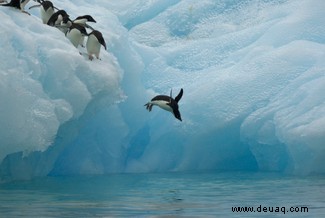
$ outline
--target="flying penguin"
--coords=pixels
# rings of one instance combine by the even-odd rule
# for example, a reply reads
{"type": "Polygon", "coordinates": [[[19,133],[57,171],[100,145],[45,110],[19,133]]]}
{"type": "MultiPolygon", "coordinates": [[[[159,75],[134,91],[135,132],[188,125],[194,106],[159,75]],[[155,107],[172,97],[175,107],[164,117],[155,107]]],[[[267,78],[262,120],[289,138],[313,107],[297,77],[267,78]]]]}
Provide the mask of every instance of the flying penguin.
{"type": "Polygon", "coordinates": [[[12,0],[8,3],[2,4],[0,4],[2,6],[6,6],[15,8],[21,10],[22,12],[31,15],[27,12],[26,12],[24,8],[25,8],[25,5],[31,0],[12,0]]]}
{"type": "Polygon", "coordinates": [[[28,9],[37,8],[35,7],[40,7],[40,11],[41,17],[43,24],[47,24],[50,18],[54,13],[55,12],[54,9],[59,10],[59,9],[55,7],[51,1],[38,0],[36,1],[40,4],[32,6],[28,9]]]}
{"type": "Polygon", "coordinates": [[[86,47],[89,59],[92,60],[93,60],[93,55],[95,55],[97,59],[100,59],[99,56],[101,45],[105,48],[106,51],[107,47],[106,49],[106,44],[101,32],[97,31],[98,30],[93,30],[89,35],[88,33],[88,38],[86,43],[86,47]]]}
{"type": "Polygon", "coordinates": [[[175,116],[175,118],[181,121],[182,121],[180,111],[179,113],[178,104],[179,101],[182,97],[183,93],[183,89],[181,89],[179,93],[175,98],[174,100],[172,97],[172,91],[171,89],[170,96],[162,95],[158,95],[151,99],[151,101],[144,105],[149,112],[151,111],[153,106],[155,105],[160,107],[161,108],[170,112],[175,116]]]}

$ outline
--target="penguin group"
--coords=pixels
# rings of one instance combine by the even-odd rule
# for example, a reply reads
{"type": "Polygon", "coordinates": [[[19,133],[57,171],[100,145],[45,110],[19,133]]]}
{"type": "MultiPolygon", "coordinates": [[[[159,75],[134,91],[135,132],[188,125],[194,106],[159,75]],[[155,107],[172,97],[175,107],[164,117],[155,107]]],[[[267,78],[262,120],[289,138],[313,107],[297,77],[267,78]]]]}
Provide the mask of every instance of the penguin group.
{"type": "MultiPolygon", "coordinates": [[[[92,27],[87,24],[89,22],[97,23],[90,15],[77,16],[74,20],[71,20],[69,15],[65,10],[61,10],[55,7],[51,1],[39,0],[32,0],[38,3],[38,4],[30,7],[29,9],[40,7],[40,15],[43,23],[56,28],[63,32],[73,45],[74,47],[78,48],[80,46],[84,47],[84,40],[86,36],[87,38],[86,47],[88,56],[90,60],[93,60],[94,56],[99,60],[99,53],[102,45],[106,49],[106,44],[101,32],[92,28],[92,27]],[[86,29],[90,29],[91,31],[89,34],[86,29]]],[[[181,115],[179,111],[178,103],[183,95],[183,89],[181,89],[178,95],[174,99],[172,96],[172,90],[169,96],[165,95],[158,95],[153,98],[149,102],[144,105],[149,112],[151,111],[153,106],[155,105],[159,107],[172,113],[176,119],[182,121],[181,115]]],[[[12,7],[22,11],[24,13],[30,14],[25,11],[25,6],[31,0],[11,0],[9,3],[5,0],[0,0],[0,5],[5,6],[12,7]]]]}
{"type": "MultiPolygon", "coordinates": [[[[100,59],[99,54],[102,46],[107,49],[105,41],[101,32],[91,27],[88,22],[96,23],[95,19],[89,15],[78,16],[73,20],[71,20],[69,15],[65,10],[61,10],[55,7],[51,1],[39,0],[34,0],[32,1],[39,3],[31,7],[28,9],[32,9],[38,7],[40,8],[40,14],[42,22],[47,25],[52,26],[61,30],[70,41],[74,47],[78,48],[78,46],[84,47],[85,36],[87,37],[86,46],[87,54],[89,59],[93,60],[95,55],[96,59],[100,59]],[[87,28],[91,30],[89,34],[87,31],[87,28]]],[[[26,4],[31,0],[11,0],[8,2],[4,0],[0,0],[0,6],[12,7],[30,15],[25,9],[26,4]]]]}

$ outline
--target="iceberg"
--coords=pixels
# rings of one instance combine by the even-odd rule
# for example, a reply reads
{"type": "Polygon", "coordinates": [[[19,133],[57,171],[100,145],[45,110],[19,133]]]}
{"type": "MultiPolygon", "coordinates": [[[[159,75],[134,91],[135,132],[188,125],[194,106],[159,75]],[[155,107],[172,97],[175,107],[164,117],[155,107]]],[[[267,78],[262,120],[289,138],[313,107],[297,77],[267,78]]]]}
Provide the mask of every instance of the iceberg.
{"type": "Polygon", "coordinates": [[[91,26],[103,33],[107,46],[107,52],[102,47],[101,60],[88,60],[84,48],[75,48],[63,34],[55,28],[42,24],[38,10],[30,9],[31,16],[10,8],[0,7],[0,29],[2,54],[0,60],[0,181],[23,179],[45,176],[121,173],[218,170],[274,171],[292,174],[325,174],[325,50],[324,3],[320,0],[279,0],[215,1],[173,0],[91,1],[52,1],[56,7],[66,10],[72,18],[89,13],[98,22],[91,26]],[[171,89],[176,91],[184,88],[184,95],[179,104],[183,122],[178,121],[168,112],[155,108],[149,113],[143,105],[158,93],[168,95],[171,89]]]}

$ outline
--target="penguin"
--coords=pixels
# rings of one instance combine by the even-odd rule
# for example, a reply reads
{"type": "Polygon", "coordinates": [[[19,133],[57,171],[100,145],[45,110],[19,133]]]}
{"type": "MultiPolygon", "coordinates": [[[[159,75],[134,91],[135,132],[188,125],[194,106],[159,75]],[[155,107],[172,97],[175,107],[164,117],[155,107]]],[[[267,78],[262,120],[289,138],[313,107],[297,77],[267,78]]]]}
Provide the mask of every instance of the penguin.
{"type": "Polygon", "coordinates": [[[59,10],[53,14],[49,19],[47,23],[47,25],[56,27],[61,30],[61,31],[65,33],[67,32],[69,27],[72,25],[72,21],[70,20],[69,16],[66,12],[65,10],[59,10]]]}
{"type": "Polygon", "coordinates": [[[15,8],[21,10],[20,4],[20,0],[11,0],[10,2],[5,4],[1,4],[1,6],[6,6],[15,8]]]}
{"type": "Polygon", "coordinates": [[[63,18],[60,24],[55,26],[60,30],[66,35],[66,34],[71,26],[72,26],[73,22],[72,21],[69,17],[70,16],[67,16],[63,17],[63,18]]]}
{"type": "Polygon", "coordinates": [[[70,41],[77,49],[78,45],[82,45],[83,47],[84,36],[87,36],[86,28],[78,24],[73,23],[70,27],[67,33],[66,32],[66,36],[70,41]]]}
{"type": "Polygon", "coordinates": [[[40,4],[39,5],[35,5],[30,7],[29,9],[36,8],[36,7],[40,7],[40,11],[41,17],[43,24],[47,24],[50,18],[54,13],[55,12],[54,9],[59,10],[59,9],[55,7],[51,1],[38,0],[36,1],[40,4]]]}
{"type": "Polygon", "coordinates": [[[89,59],[92,60],[93,60],[93,55],[95,55],[97,59],[100,59],[99,56],[101,45],[103,45],[106,51],[106,44],[101,32],[97,31],[98,30],[93,30],[89,35],[88,33],[88,38],[86,43],[86,47],[89,59]]]}
{"type": "Polygon", "coordinates": [[[155,105],[160,107],[161,108],[170,112],[175,116],[175,118],[181,121],[182,121],[181,116],[181,115],[178,108],[179,108],[178,103],[182,97],[183,93],[183,89],[181,89],[179,93],[175,98],[174,100],[172,97],[172,91],[171,89],[170,96],[164,95],[158,95],[151,99],[151,101],[144,105],[149,112],[151,111],[153,106],[155,105]]]}
{"type": "Polygon", "coordinates": [[[87,28],[91,28],[89,29],[94,30],[91,26],[90,26],[85,22],[91,22],[96,23],[96,22],[92,16],[88,15],[82,15],[84,16],[79,16],[73,20],[73,23],[78,24],[87,28]]]}
{"type": "Polygon", "coordinates": [[[15,8],[22,11],[22,12],[27,14],[30,15],[26,10],[25,12],[25,5],[31,0],[12,0],[8,3],[4,4],[0,4],[2,6],[6,6],[15,8]]]}
{"type": "MultiPolygon", "coordinates": [[[[96,23],[96,21],[89,15],[82,15],[84,16],[80,16],[76,18],[72,21],[72,25],[75,24],[79,26],[79,31],[82,26],[83,28],[82,32],[83,31],[84,32],[87,30],[84,28],[90,28],[91,30],[95,30],[85,22],[92,22],[96,23]]],[[[80,43],[79,43],[83,48],[84,46],[83,44],[85,36],[87,36],[87,34],[82,34],[82,36],[80,38],[80,43]]],[[[76,31],[75,29],[74,31],[76,31]]]]}

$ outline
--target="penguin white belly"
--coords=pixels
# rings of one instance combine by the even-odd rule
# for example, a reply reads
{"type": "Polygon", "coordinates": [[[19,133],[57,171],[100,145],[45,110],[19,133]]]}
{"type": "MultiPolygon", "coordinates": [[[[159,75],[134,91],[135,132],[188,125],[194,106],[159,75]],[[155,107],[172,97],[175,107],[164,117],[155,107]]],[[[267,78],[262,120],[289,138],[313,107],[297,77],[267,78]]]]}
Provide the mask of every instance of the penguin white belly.
{"type": "Polygon", "coordinates": [[[51,8],[49,8],[46,12],[42,6],[41,5],[40,10],[41,17],[43,24],[47,24],[47,23],[50,18],[54,13],[54,10],[51,8]]]}
{"type": "Polygon", "coordinates": [[[61,25],[61,24],[63,20],[62,14],[61,16],[60,14],[57,18],[57,20],[55,22],[55,26],[61,25]]]}
{"type": "Polygon", "coordinates": [[[85,26],[85,25],[87,21],[87,19],[78,19],[80,20],[75,20],[74,22],[75,24],[79,24],[83,26],[85,26]]]}
{"type": "Polygon", "coordinates": [[[68,32],[67,33],[67,37],[76,48],[77,48],[79,44],[82,37],[82,35],[79,30],[75,29],[73,29],[68,32]]]}
{"type": "Polygon", "coordinates": [[[82,34],[79,41],[79,45],[83,47],[84,47],[84,40],[85,36],[83,35],[82,34]]]}
{"type": "Polygon", "coordinates": [[[87,40],[86,46],[88,54],[91,55],[95,54],[97,58],[99,57],[100,47],[101,45],[95,36],[91,35],[90,35],[87,40]]]}
{"type": "Polygon", "coordinates": [[[171,107],[168,105],[167,106],[168,102],[160,100],[155,100],[157,101],[151,101],[152,104],[158,106],[163,109],[167,111],[171,112],[173,111],[171,107]]]}
{"type": "Polygon", "coordinates": [[[26,1],[21,1],[20,5],[21,9],[21,10],[25,10],[25,8],[26,4],[31,0],[24,0],[26,1]]]}

